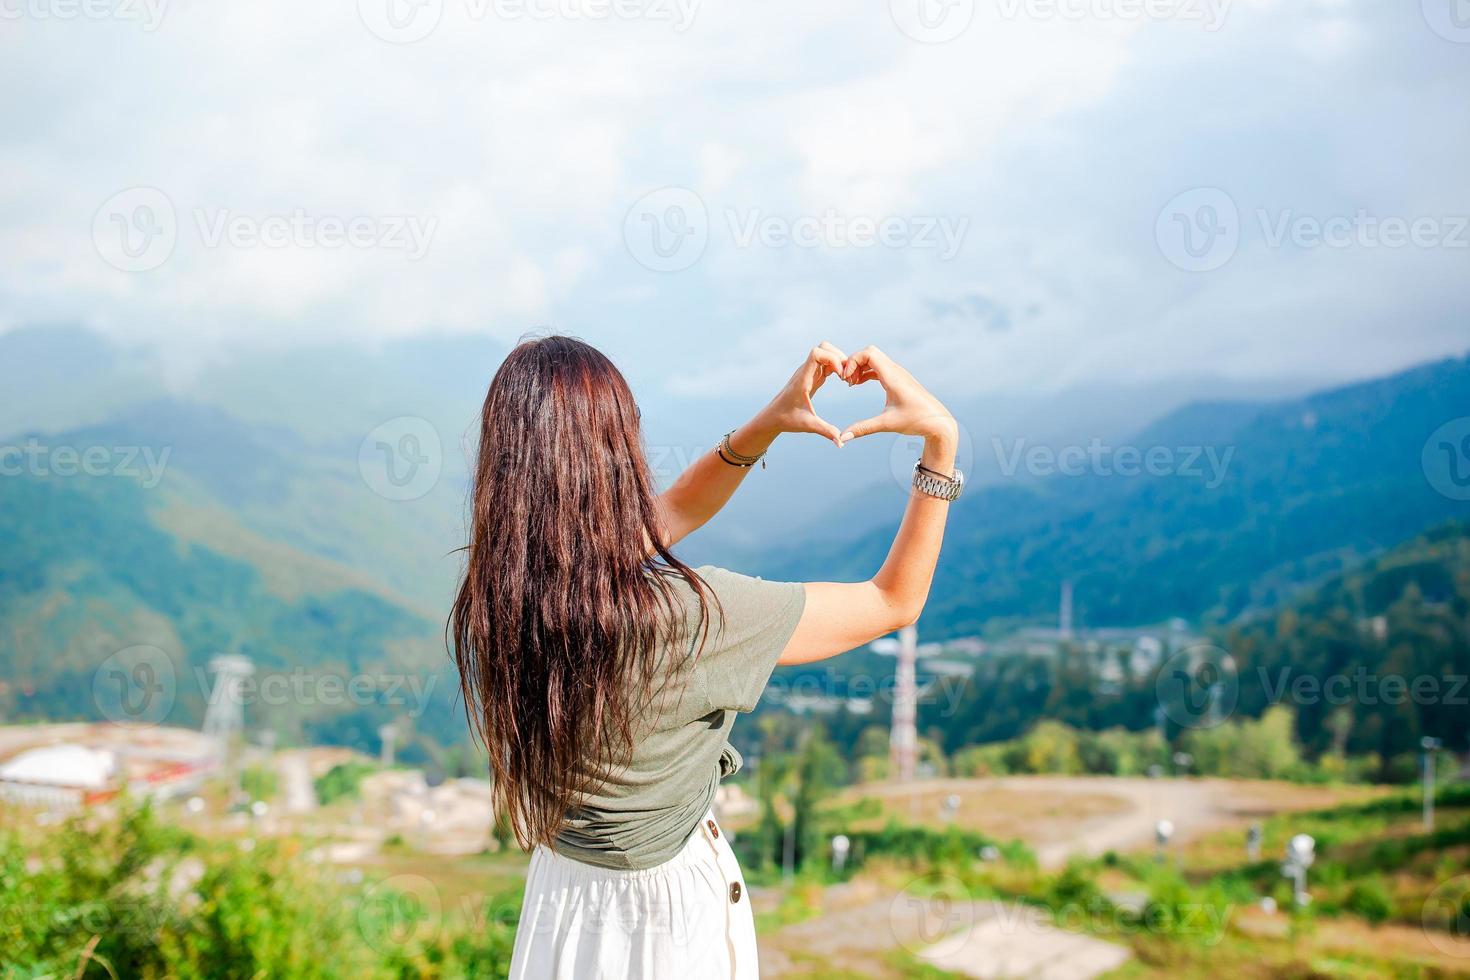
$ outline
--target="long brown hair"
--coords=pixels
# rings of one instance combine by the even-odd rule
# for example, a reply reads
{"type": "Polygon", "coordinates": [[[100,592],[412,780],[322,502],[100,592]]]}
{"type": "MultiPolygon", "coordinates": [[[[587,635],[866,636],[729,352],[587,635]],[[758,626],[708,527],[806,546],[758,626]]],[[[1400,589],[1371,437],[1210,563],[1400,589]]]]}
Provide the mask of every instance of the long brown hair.
{"type": "Polygon", "coordinates": [[[664,548],[652,478],[643,449],[638,409],[624,377],[607,357],[586,343],[561,335],[523,342],[508,355],[489,386],[482,412],[465,572],[446,628],[461,678],[461,689],[470,723],[490,755],[496,811],[506,817],[521,846],[552,845],[569,809],[600,780],[594,773],[626,760],[634,742],[638,714],[661,686],[656,675],[690,645],[674,590],[681,578],[698,597],[701,629],[707,624],[707,588],[695,572],[664,548]]]}

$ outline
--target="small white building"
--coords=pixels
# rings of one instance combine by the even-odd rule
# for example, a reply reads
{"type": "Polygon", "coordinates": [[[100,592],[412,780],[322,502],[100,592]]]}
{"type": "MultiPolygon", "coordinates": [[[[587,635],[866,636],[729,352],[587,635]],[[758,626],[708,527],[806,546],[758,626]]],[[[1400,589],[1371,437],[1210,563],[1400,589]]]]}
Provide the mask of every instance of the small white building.
{"type": "Polygon", "coordinates": [[[109,795],[116,789],[117,761],[113,752],[71,744],[58,744],[26,750],[0,766],[0,800],[60,810],[73,810],[97,796],[109,795]]]}

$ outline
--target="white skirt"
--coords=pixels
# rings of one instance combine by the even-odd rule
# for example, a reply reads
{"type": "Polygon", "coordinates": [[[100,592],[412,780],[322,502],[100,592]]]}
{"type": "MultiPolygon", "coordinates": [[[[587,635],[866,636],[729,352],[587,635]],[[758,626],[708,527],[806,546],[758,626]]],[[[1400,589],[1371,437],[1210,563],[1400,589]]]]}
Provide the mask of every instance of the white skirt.
{"type": "Polygon", "coordinates": [[[624,871],[604,869],[537,847],[531,858],[510,970],[511,980],[637,980],[757,979],[758,971],[755,931],[750,899],[732,848],[711,814],[706,816],[679,854],[653,869],[624,871]]]}

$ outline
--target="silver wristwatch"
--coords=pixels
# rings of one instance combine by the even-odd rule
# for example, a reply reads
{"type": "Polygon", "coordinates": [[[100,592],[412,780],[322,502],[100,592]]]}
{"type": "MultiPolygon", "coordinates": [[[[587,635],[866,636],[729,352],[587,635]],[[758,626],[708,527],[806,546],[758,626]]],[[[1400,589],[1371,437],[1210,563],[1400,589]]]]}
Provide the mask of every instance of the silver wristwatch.
{"type": "Polygon", "coordinates": [[[954,501],[960,496],[964,485],[964,473],[956,468],[953,478],[948,478],[934,471],[923,467],[921,462],[916,462],[911,486],[922,493],[947,501],[954,501]]]}

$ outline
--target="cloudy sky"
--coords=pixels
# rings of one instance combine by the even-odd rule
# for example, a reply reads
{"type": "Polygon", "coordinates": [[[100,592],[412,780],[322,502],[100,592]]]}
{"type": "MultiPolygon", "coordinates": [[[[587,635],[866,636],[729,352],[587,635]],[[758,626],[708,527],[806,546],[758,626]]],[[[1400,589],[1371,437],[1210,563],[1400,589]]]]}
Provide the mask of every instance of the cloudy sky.
{"type": "Polygon", "coordinates": [[[1470,4],[1463,0],[802,0],[342,0],[322,4],[285,0],[0,0],[0,247],[0,330],[45,323],[85,324],[126,342],[162,346],[180,372],[254,348],[478,331],[507,341],[548,323],[591,339],[680,395],[729,394],[817,340],[885,345],[943,383],[996,391],[1204,372],[1242,380],[1370,375],[1470,347],[1470,4]]]}

